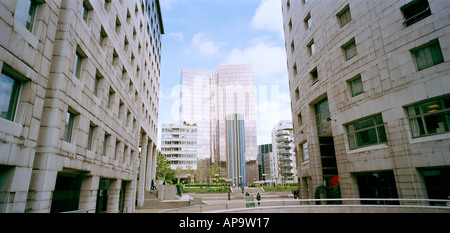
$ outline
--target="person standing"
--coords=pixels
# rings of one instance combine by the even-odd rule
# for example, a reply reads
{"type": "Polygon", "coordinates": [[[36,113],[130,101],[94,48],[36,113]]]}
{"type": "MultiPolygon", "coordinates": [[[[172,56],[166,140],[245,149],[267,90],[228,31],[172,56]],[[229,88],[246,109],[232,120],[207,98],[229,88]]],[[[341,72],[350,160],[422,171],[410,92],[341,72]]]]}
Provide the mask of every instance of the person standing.
{"type": "Polygon", "coordinates": [[[260,193],[257,193],[256,200],[257,198],[258,204],[259,206],[260,204],[260,202],[261,198],[260,193]]]}

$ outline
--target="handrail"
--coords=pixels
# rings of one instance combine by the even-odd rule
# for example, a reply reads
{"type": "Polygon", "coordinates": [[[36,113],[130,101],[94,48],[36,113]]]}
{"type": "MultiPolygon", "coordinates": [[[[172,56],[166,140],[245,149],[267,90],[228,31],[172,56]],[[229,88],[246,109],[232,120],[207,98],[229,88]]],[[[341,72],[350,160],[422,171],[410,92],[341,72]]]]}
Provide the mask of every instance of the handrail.
{"type": "Polygon", "coordinates": [[[261,208],[264,203],[281,203],[281,206],[276,206],[270,205],[269,207],[280,207],[280,208],[288,206],[335,206],[383,206],[408,207],[414,207],[421,208],[419,207],[441,208],[450,209],[450,199],[423,199],[401,198],[384,199],[382,198],[336,198],[332,199],[294,199],[264,200],[256,201],[258,200],[248,201],[232,201],[220,203],[216,203],[183,207],[165,210],[158,213],[177,213],[181,211],[186,211],[190,212],[199,213],[205,212],[204,209],[209,208],[209,209],[213,208],[217,211],[223,210],[240,209],[243,207],[242,204],[249,204],[254,203],[254,207],[250,208],[260,208],[257,204],[258,202],[261,203],[261,208]],[[394,202],[416,202],[416,205],[412,204],[403,205],[383,204],[361,204],[361,201],[394,202]],[[359,203],[349,204],[315,204],[318,202],[328,202],[333,201],[352,202],[359,201],[359,203]],[[445,204],[442,206],[431,206],[429,202],[440,202],[445,204]],[[236,208],[229,208],[234,205],[241,205],[240,207],[236,208]],[[194,210],[198,209],[198,211],[194,210]]]}
{"type": "Polygon", "coordinates": [[[95,211],[95,208],[91,208],[87,209],[83,209],[79,210],[68,211],[60,212],[61,213],[89,213],[91,211],[95,211]]]}

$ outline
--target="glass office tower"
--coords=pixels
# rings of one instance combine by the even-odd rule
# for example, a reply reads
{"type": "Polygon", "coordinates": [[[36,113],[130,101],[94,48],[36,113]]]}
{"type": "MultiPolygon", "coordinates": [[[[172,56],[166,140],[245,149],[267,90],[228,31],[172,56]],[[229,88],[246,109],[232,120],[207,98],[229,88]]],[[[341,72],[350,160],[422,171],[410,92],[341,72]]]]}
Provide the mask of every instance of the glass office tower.
{"type": "MultiPolygon", "coordinates": [[[[191,123],[196,123],[198,127],[198,151],[199,167],[203,164],[212,164],[221,167],[221,175],[227,177],[226,163],[227,159],[226,148],[226,136],[225,119],[228,114],[242,114],[245,122],[245,154],[246,162],[256,160],[257,154],[256,123],[256,113],[255,90],[252,65],[220,65],[217,71],[210,71],[191,69],[183,69],[181,80],[182,87],[181,100],[181,121],[185,121],[191,123]]],[[[247,174],[246,180],[252,180],[256,174],[247,174]]]]}

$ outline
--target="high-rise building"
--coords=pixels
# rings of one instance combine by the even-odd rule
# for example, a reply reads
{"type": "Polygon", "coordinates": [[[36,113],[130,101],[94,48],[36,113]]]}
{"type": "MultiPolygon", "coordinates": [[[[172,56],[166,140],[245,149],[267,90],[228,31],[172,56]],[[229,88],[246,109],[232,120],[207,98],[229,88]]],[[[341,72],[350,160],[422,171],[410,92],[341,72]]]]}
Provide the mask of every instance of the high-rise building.
{"type": "Polygon", "coordinates": [[[1,19],[0,28],[0,113],[0,212],[58,212],[80,210],[91,212],[133,212],[136,204],[143,204],[145,188],[149,190],[150,181],[155,175],[160,66],[161,36],[164,32],[158,0],[108,1],[93,0],[61,1],[12,0],[0,2],[1,19]]]}
{"type": "Polygon", "coordinates": [[[298,153],[299,164],[298,173],[302,198],[312,198],[317,187],[324,185],[332,187],[338,179],[342,198],[432,198],[447,199],[450,192],[450,42],[450,1],[416,0],[409,1],[399,0],[386,1],[354,0],[319,1],[282,0],[282,6],[291,95],[295,143],[298,153]]]}
{"type": "Polygon", "coordinates": [[[274,163],[270,163],[273,156],[273,149],[272,144],[264,144],[262,145],[258,145],[258,180],[262,182],[271,181],[274,173],[274,163]]]}
{"type": "Polygon", "coordinates": [[[246,186],[247,184],[246,166],[245,151],[245,122],[243,114],[231,114],[226,116],[225,126],[226,144],[226,152],[227,178],[232,180],[232,186],[246,186]]]}
{"type": "MultiPolygon", "coordinates": [[[[210,160],[201,164],[213,164],[220,167],[222,176],[227,177],[226,163],[227,159],[226,148],[226,136],[225,119],[228,114],[243,114],[245,125],[245,157],[247,161],[256,160],[257,154],[255,88],[253,80],[253,65],[220,65],[217,71],[209,71],[190,69],[183,69],[181,80],[182,87],[181,100],[181,120],[196,123],[198,127],[198,160],[210,160]]],[[[247,174],[247,179],[253,180],[256,175],[247,174]]],[[[255,167],[257,163],[248,163],[255,167]]]]}
{"type": "Polygon", "coordinates": [[[183,170],[197,170],[197,125],[184,122],[184,123],[180,125],[176,124],[163,124],[161,128],[162,128],[161,139],[161,152],[169,161],[172,170],[177,170],[179,167],[183,170]]]}
{"type": "Polygon", "coordinates": [[[294,142],[292,121],[288,120],[282,120],[275,125],[272,131],[272,135],[273,155],[275,159],[275,167],[274,171],[273,178],[278,177],[280,182],[297,183],[297,173],[296,158],[294,142]]]}

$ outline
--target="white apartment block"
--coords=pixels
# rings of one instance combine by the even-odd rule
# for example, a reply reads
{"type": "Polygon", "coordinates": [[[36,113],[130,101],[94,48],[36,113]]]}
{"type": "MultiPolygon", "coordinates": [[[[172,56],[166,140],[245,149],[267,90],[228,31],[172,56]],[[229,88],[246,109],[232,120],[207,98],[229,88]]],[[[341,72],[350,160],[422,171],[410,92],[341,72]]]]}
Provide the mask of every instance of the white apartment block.
{"type": "Polygon", "coordinates": [[[162,124],[161,141],[161,152],[169,161],[172,170],[177,170],[179,167],[183,170],[197,170],[197,125],[195,124],[184,123],[179,125],[177,124],[162,124]]]}
{"type": "Polygon", "coordinates": [[[316,187],[329,184],[334,175],[339,177],[342,198],[429,198],[448,199],[450,189],[450,2],[441,0],[396,0],[384,1],[362,0],[328,0],[324,1],[282,0],[283,17],[291,96],[295,143],[298,153],[298,174],[302,198],[313,198],[316,187]]]}
{"type": "Polygon", "coordinates": [[[150,181],[155,175],[160,66],[161,36],[164,32],[158,0],[113,1],[109,0],[12,0],[0,2],[0,113],[0,212],[15,213],[59,212],[81,210],[88,212],[135,212],[135,203],[142,205],[144,198],[144,190],[150,190],[150,181]]]}
{"type": "Polygon", "coordinates": [[[277,183],[297,183],[297,171],[295,149],[294,142],[292,121],[288,120],[282,120],[275,125],[272,131],[272,144],[273,152],[271,158],[271,163],[274,163],[273,169],[272,178],[277,183]]]}

